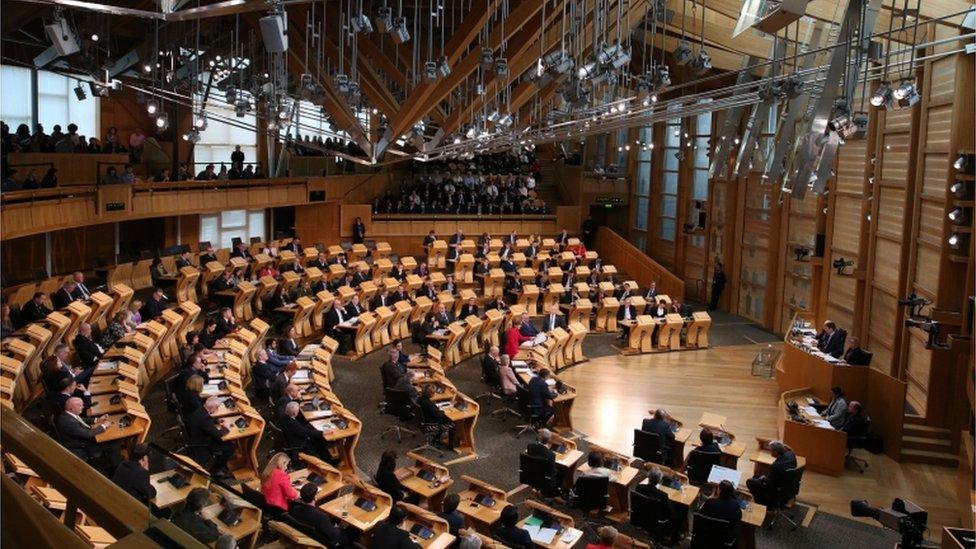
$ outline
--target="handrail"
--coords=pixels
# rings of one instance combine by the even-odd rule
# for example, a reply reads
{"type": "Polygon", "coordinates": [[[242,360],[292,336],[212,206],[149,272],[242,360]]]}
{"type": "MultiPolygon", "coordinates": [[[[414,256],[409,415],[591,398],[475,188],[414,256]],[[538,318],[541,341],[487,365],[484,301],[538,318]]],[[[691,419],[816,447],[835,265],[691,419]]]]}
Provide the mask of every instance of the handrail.
{"type": "Polygon", "coordinates": [[[636,280],[640,286],[645,287],[653,280],[656,284],[657,292],[684,301],[685,287],[684,281],[637,248],[623,237],[608,227],[599,227],[595,239],[595,248],[606,264],[612,264],[620,271],[625,272],[636,280]]]}
{"type": "Polygon", "coordinates": [[[84,542],[38,502],[32,498],[8,476],[2,475],[0,489],[0,497],[3,501],[2,512],[4,527],[0,532],[0,543],[5,547],[56,547],[68,549],[82,549],[88,547],[84,542]]]}
{"type": "MultiPolygon", "coordinates": [[[[69,507],[81,509],[97,524],[117,539],[143,532],[160,520],[152,517],[147,507],[52,439],[47,434],[28,422],[17,412],[6,410],[0,416],[0,431],[5,451],[11,452],[37,473],[40,478],[66,497],[69,507]]],[[[168,529],[166,534],[172,537],[174,542],[184,547],[204,547],[186,533],[174,528],[168,529]]],[[[13,526],[8,522],[3,529],[8,529],[13,526]]]]}
{"type": "Polygon", "coordinates": [[[426,214],[407,213],[403,214],[375,214],[371,217],[373,221],[435,221],[439,220],[452,221],[458,220],[463,221],[473,221],[472,216],[479,218],[489,218],[495,220],[521,220],[525,219],[532,220],[552,220],[556,219],[556,214],[447,214],[426,214]]]}
{"type": "Polygon", "coordinates": [[[0,197],[0,205],[18,204],[51,200],[59,200],[67,198],[75,198],[92,195],[96,194],[97,189],[95,185],[69,185],[62,186],[25,190],[12,191],[4,192],[0,197]]]}

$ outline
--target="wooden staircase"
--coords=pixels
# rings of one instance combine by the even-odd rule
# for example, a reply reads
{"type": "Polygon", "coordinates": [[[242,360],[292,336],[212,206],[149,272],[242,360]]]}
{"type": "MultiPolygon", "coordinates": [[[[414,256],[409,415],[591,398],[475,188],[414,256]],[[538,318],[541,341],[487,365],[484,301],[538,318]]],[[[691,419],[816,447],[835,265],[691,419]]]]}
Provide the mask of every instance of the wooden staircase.
{"type": "Polygon", "coordinates": [[[922,424],[923,419],[916,416],[906,416],[903,425],[901,455],[901,461],[906,462],[920,463],[958,468],[959,456],[953,445],[952,434],[949,429],[934,427],[922,424]]]}

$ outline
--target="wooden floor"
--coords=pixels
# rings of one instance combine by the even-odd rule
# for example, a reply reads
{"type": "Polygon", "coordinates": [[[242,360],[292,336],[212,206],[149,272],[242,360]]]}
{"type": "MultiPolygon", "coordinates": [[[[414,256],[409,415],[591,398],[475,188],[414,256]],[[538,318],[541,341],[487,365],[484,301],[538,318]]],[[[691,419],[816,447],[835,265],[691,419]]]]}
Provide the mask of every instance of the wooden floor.
{"type": "MultiPolygon", "coordinates": [[[[647,355],[602,357],[560,372],[559,376],[580,391],[573,408],[573,426],[590,440],[627,454],[631,454],[632,432],[651,407],[662,406],[686,425],[695,426],[703,411],[708,411],[727,416],[726,428],[749,448],[737,467],[744,472],[743,479],[751,477],[753,467],[748,458],[754,452],[756,436],[776,438],[776,405],[779,397],[775,381],[751,376],[751,360],[764,345],[743,345],[692,351],[647,355]]],[[[853,499],[868,499],[872,505],[888,506],[894,497],[908,498],[929,511],[929,539],[940,540],[942,526],[958,526],[961,522],[961,510],[956,504],[954,469],[918,464],[901,464],[885,456],[859,452],[870,464],[863,475],[850,468],[840,478],[806,472],[799,500],[818,506],[819,511],[850,517],[849,502],[853,499]]]]}

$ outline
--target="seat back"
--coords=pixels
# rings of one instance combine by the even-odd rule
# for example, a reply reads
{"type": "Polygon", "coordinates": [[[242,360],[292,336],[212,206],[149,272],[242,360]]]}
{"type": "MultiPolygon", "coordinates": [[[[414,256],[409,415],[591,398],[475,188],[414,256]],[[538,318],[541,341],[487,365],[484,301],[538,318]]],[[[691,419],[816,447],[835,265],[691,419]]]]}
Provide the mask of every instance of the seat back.
{"type": "Polygon", "coordinates": [[[781,507],[786,505],[798,495],[802,481],[804,471],[804,467],[797,467],[786,471],[777,485],[773,486],[774,494],[774,506],[781,507]]]}
{"type": "Polygon", "coordinates": [[[545,492],[549,492],[551,485],[551,477],[552,471],[549,462],[543,458],[529,455],[523,452],[519,456],[519,482],[530,486],[536,489],[545,492]]]}
{"type": "Polygon", "coordinates": [[[407,391],[390,388],[384,389],[384,398],[386,402],[385,413],[393,415],[402,420],[408,420],[416,415],[415,408],[416,408],[407,391]]]}
{"type": "Polygon", "coordinates": [[[697,449],[691,452],[687,458],[686,473],[692,483],[699,484],[706,483],[711,470],[712,466],[719,464],[721,457],[721,453],[717,452],[704,452],[697,449]]]}
{"type": "Polygon", "coordinates": [[[699,513],[695,513],[693,519],[691,549],[712,549],[724,547],[734,547],[736,542],[736,535],[733,525],[727,521],[710,517],[699,513]]]}
{"type": "Polygon", "coordinates": [[[659,434],[645,431],[638,429],[634,429],[633,455],[646,461],[661,464],[663,463],[664,455],[664,442],[659,434]]]}
{"type": "Polygon", "coordinates": [[[498,364],[486,354],[482,359],[481,367],[482,375],[482,381],[487,385],[491,387],[497,387],[501,385],[500,373],[498,364]]]}
{"type": "Polygon", "coordinates": [[[633,490],[630,494],[630,504],[631,508],[630,517],[630,523],[653,536],[657,536],[663,533],[669,522],[669,514],[662,504],[658,501],[633,490]]]}
{"type": "Polygon", "coordinates": [[[581,476],[577,478],[574,487],[574,491],[576,498],[573,503],[573,507],[587,511],[594,510],[601,510],[606,509],[609,492],[609,477],[593,477],[581,476]]]}

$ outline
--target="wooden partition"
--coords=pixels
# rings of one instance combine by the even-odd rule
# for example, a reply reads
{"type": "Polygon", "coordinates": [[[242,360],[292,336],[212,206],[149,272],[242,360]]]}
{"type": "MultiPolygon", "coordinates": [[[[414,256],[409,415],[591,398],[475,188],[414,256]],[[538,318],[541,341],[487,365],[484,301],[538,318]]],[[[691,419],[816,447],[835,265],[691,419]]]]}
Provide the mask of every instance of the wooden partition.
{"type": "Polygon", "coordinates": [[[620,271],[625,273],[643,288],[647,287],[651,281],[655,281],[658,292],[684,301],[685,289],[683,281],[658,263],[643,253],[624,238],[609,228],[600,227],[595,238],[595,247],[605,264],[613,265],[620,271]]]}
{"type": "Polygon", "coordinates": [[[42,153],[10,153],[8,159],[10,167],[17,169],[21,177],[25,175],[32,167],[39,182],[49,167],[56,168],[60,186],[79,184],[88,185],[97,183],[106,172],[109,166],[115,166],[120,174],[125,164],[130,160],[128,154],[42,153]]]}

